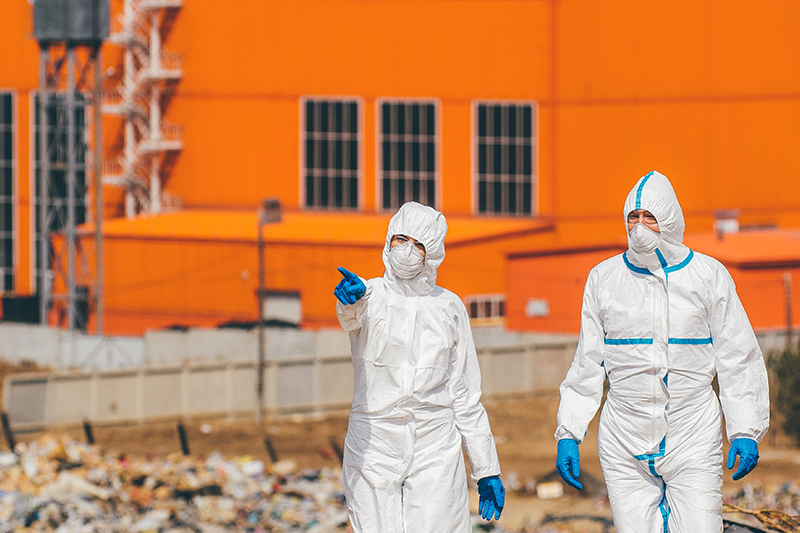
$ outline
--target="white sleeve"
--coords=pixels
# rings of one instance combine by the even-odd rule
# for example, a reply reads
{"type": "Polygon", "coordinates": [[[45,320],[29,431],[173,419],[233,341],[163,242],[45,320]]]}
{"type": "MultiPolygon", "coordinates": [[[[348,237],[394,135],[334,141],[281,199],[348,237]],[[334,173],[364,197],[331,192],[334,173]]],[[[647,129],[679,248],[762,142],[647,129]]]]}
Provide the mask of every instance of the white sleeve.
{"type": "Polygon", "coordinates": [[[719,387],[719,396],[726,422],[726,431],[730,442],[743,436],[760,442],[769,427],[769,388],[766,368],[761,351],[749,320],[736,292],[733,280],[725,268],[720,264],[713,286],[712,305],[708,311],[719,387]]]}
{"type": "Polygon", "coordinates": [[[363,321],[367,306],[367,302],[372,292],[372,287],[370,282],[361,278],[365,284],[366,288],[365,294],[353,304],[344,305],[337,298],[336,303],[336,312],[338,320],[342,329],[348,332],[353,332],[359,330],[363,325],[363,321]]]}
{"type": "Polygon", "coordinates": [[[494,440],[486,411],[480,400],[481,396],[481,375],[467,312],[462,303],[458,314],[456,356],[450,387],[454,395],[454,404],[455,420],[470,464],[471,476],[475,481],[487,476],[500,475],[500,467],[494,440]]]}
{"type": "Polygon", "coordinates": [[[581,326],[577,349],[572,363],[559,389],[561,397],[557,417],[556,440],[570,438],[575,440],[580,444],[585,437],[589,423],[596,413],[602,400],[605,371],[603,367],[605,336],[596,295],[599,275],[596,270],[591,270],[584,291],[581,318],[581,326]]]}

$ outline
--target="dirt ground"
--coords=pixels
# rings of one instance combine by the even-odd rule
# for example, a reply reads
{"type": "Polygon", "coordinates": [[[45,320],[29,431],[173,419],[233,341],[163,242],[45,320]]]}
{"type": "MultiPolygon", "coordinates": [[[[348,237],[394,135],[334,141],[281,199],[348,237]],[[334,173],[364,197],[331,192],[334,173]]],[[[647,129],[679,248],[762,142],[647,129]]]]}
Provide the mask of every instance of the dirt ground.
{"type": "MultiPolygon", "coordinates": [[[[493,399],[485,401],[496,440],[507,491],[507,503],[499,525],[512,531],[540,524],[547,514],[556,517],[583,515],[597,518],[586,522],[576,531],[603,532],[601,518],[610,518],[597,453],[597,417],[590,427],[586,441],[581,446],[581,478],[586,488],[580,496],[574,489],[568,489],[562,498],[540,499],[535,496],[535,484],[557,479],[554,469],[556,447],[553,437],[558,399],[557,393],[514,399],[493,399]]],[[[195,419],[183,420],[190,454],[198,457],[217,451],[228,457],[252,456],[269,464],[272,460],[267,443],[271,445],[278,460],[292,460],[300,468],[340,467],[338,453],[342,447],[347,425],[347,412],[335,412],[319,418],[311,415],[271,417],[259,428],[251,417],[195,419]]],[[[144,456],[164,456],[182,451],[176,421],[136,425],[102,427],[94,426],[92,432],[97,445],[111,453],[144,456]]],[[[725,470],[723,491],[727,494],[739,492],[746,482],[770,485],[800,479],[800,449],[774,426],[760,447],[761,457],[757,469],[742,481],[732,482],[730,471],[725,470]]],[[[80,441],[87,438],[82,427],[50,431],[53,436],[67,435],[80,441]]],[[[43,436],[36,433],[16,435],[17,442],[26,442],[43,436]]],[[[472,506],[477,508],[477,493],[471,490],[472,506]]],[[[0,449],[7,447],[4,441],[0,449]]]]}

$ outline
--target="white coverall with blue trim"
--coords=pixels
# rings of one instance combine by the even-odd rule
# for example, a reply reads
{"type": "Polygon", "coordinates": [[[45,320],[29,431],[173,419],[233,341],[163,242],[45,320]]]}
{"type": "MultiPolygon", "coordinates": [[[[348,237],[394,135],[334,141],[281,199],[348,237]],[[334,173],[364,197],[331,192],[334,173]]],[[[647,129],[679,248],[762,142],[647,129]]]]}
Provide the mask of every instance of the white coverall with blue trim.
{"type": "Polygon", "coordinates": [[[574,360],[561,386],[556,439],[571,438],[580,443],[601,401],[606,375],[610,386],[600,420],[598,436],[599,455],[617,533],[712,533],[722,532],[722,455],[721,405],[729,441],[742,437],[761,441],[769,426],[768,380],[762,354],[728,271],[716,259],[692,251],[682,244],[685,220],[668,178],[654,171],[641,178],[626,199],[624,213],[645,208],[657,218],[661,239],[654,253],[638,254],[630,247],[625,253],[603,261],[590,272],[584,291],[580,337],[574,360]],[[710,384],[716,374],[719,386],[719,402],[710,384]]]}
{"type": "Polygon", "coordinates": [[[444,216],[433,209],[411,201],[403,205],[390,221],[383,254],[385,276],[365,281],[367,291],[356,303],[346,306],[337,301],[337,314],[341,327],[349,332],[354,371],[354,395],[343,456],[343,484],[353,533],[467,533],[471,531],[467,480],[462,448],[466,450],[473,480],[500,474],[499,462],[487,414],[481,402],[481,376],[466,308],[457,295],[436,285],[436,270],[445,257],[444,244],[447,227],[444,216]],[[395,233],[412,237],[426,246],[424,270],[408,281],[395,275],[389,261],[390,240],[395,233]]]}

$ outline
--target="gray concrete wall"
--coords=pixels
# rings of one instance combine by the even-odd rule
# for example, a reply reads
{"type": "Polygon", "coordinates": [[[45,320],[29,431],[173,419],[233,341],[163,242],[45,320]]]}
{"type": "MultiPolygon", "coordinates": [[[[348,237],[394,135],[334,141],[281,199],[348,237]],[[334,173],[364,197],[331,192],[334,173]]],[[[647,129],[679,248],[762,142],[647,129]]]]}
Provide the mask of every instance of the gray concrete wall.
{"type": "Polygon", "coordinates": [[[143,337],[99,337],[76,332],[71,333],[58,329],[37,325],[9,323],[0,323],[0,359],[13,363],[28,361],[56,370],[66,370],[72,368],[85,368],[116,369],[142,366],[145,362],[145,348],[143,337]]]}
{"type": "MultiPolygon", "coordinates": [[[[0,357],[13,362],[30,360],[58,371],[49,374],[11,375],[5,379],[4,404],[15,430],[35,429],[90,420],[100,423],[117,423],[175,417],[235,414],[253,412],[255,405],[257,331],[204,329],[150,332],[141,338],[101,338],[35,326],[0,324],[0,357]]],[[[353,376],[347,335],[340,330],[305,331],[288,328],[268,328],[265,338],[266,355],[264,408],[273,413],[314,412],[347,407],[352,399],[353,376]]],[[[576,336],[511,333],[499,328],[475,328],[474,332],[485,396],[533,393],[556,390],[571,363],[577,344],[576,336]]],[[[758,332],[757,337],[765,353],[784,348],[785,332],[758,332]]]]}
{"type": "MultiPolygon", "coordinates": [[[[255,388],[257,373],[256,361],[220,361],[216,362],[195,362],[178,366],[141,366],[137,368],[109,371],[76,371],[41,374],[14,374],[6,377],[3,401],[14,431],[37,430],[53,426],[79,424],[85,420],[101,424],[136,422],[169,418],[253,413],[256,406],[255,388]]],[[[282,338],[285,353],[272,355],[266,362],[264,407],[271,413],[321,412],[350,407],[353,391],[353,372],[350,354],[342,354],[341,336],[335,335],[329,338],[325,333],[313,336],[281,335],[272,337],[277,342],[282,338]],[[303,347],[319,352],[311,356],[300,356],[294,342],[304,341],[303,347]]],[[[575,342],[553,342],[533,345],[479,348],[478,353],[485,395],[528,394],[557,388],[574,354],[575,342]]]]}

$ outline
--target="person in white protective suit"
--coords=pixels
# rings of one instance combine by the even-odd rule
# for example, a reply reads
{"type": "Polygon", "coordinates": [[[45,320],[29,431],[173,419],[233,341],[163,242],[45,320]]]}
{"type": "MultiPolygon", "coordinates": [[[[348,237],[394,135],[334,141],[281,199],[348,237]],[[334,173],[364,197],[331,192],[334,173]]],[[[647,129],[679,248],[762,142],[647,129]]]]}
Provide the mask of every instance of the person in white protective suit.
{"type": "Polygon", "coordinates": [[[628,251],[599,263],[591,271],[585,286],[579,342],[574,360],[560,388],[561,398],[557,417],[558,471],[566,482],[580,489],[578,448],[600,404],[606,377],[610,383],[598,430],[598,451],[617,533],[705,533],[722,531],[722,411],[731,447],[726,466],[730,470],[739,456],[739,467],[732,477],[736,481],[757,466],[758,445],[769,427],[768,381],[764,361],[753,331],[729,273],[717,260],[689,249],[683,244],[684,216],[668,178],[654,171],[640,178],[625,200],[624,215],[628,230],[628,251]],[[715,374],[718,378],[719,402],[711,385],[715,374]]]}
{"type": "Polygon", "coordinates": [[[463,443],[480,495],[479,511],[485,519],[498,518],[505,502],[499,463],[488,417],[481,401],[480,372],[466,308],[457,295],[436,285],[437,269],[445,257],[444,244],[447,227],[444,215],[433,209],[411,201],[403,205],[391,219],[382,256],[385,269],[383,277],[364,280],[340,267],[343,278],[334,291],[337,298],[337,315],[342,328],[349,333],[354,370],[354,395],[343,456],[343,485],[353,532],[466,533],[471,531],[466,471],[462,451],[463,443]]]}

